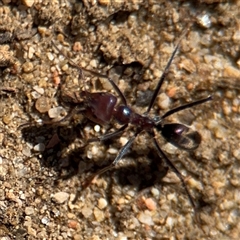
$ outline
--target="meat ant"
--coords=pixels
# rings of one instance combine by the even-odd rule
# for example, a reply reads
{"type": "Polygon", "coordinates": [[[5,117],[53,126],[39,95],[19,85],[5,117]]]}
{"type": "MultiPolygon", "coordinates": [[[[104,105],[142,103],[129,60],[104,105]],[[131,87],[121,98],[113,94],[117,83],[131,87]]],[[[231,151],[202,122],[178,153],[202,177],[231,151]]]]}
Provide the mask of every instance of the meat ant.
{"type": "MultiPolygon", "coordinates": [[[[181,149],[189,151],[194,150],[198,147],[201,141],[201,137],[199,133],[182,124],[176,123],[164,124],[163,120],[173,114],[183,110],[206,102],[212,100],[212,96],[207,97],[172,109],[168,111],[162,116],[149,117],[149,114],[154,104],[174,58],[179,48],[181,37],[176,45],[172,54],[154,91],[153,95],[145,113],[141,115],[135,112],[130,108],[124,95],[122,92],[112,79],[102,74],[89,70],[80,67],[70,59],[65,56],[73,66],[79,70],[81,76],[83,77],[83,70],[97,76],[106,78],[112,86],[118,96],[118,97],[108,92],[98,92],[92,93],[84,90],[79,94],[83,101],[75,102],[75,108],[65,117],[61,121],[71,118],[74,112],[82,113],[85,117],[98,124],[103,125],[107,124],[114,119],[122,126],[115,131],[87,141],[87,143],[95,141],[103,141],[121,135],[130,124],[135,127],[135,133],[119,151],[117,155],[111,164],[101,169],[87,179],[82,185],[82,189],[87,188],[98,176],[115,167],[120,160],[122,159],[129,149],[138,135],[143,131],[147,132],[152,139],[158,155],[163,159],[165,163],[177,176],[180,180],[183,187],[195,212],[196,212],[197,208],[185,182],[183,176],[163,151],[162,151],[156,138],[156,132],[160,132],[166,141],[181,149]],[[117,99],[119,96],[121,103],[117,103],[117,99]]],[[[60,49],[53,43],[54,47],[61,53],[64,55],[60,49]]],[[[78,192],[73,202],[76,202],[79,192],[78,192]]]]}

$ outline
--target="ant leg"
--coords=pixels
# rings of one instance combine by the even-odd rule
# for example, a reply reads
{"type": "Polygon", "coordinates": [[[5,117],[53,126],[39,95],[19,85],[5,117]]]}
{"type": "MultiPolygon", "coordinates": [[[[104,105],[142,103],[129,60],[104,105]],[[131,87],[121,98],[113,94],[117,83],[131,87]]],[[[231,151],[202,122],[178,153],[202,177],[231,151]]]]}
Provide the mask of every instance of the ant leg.
{"type": "Polygon", "coordinates": [[[59,120],[55,121],[47,121],[35,122],[25,123],[18,126],[18,130],[20,130],[26,127],[31,127],[32,125],[32,127],[36,126],[49,125],[58,124],[60,126],[63,122],[67,122],[66,121],[71,119],[72,118],[74,114],[78,112],[78,113],[84,110],[84,108],[79,109],[79,106],[75,106],[75,107],[71,109],[71,110],[66,116],[59,120]]]}
{"type": "Polygon", "coordinates": [[[76,107],[72,108],[70,112],[64,117],[60,120],[59,121],[51,122],[47,123],[49,122],[43,122],[43,124],[47,124],[56,123],[60,124],[69,120],[75,115],[73,114],[80,113],[86,109],[83,107],[79,109],[79,106],[74,106],[76,107]]]}
{"type": "Polygon", "coordinates": [[[122,134],[128,125],[129,124],[126,124],[124,125],[120,128],[113,132],[105,134],[101,136],[94,138],[88,140],[87,143],[98,141],[104,141],[108,139],[110,139],[122,134]]]}
{"type": "Polygon", "coordinates": [[[132,144],[139,133],[138,131],[137,133],[135,133],[133,137],[129,140],[128,141],[120,150],[113,162],[108,166],[100,170],[94,174],[90,177],[89,181],[88,181],[82,186],[85,188],[89,186],[98,176],[111,169],[114,168],[119,161],[119,160],[123,158],[123,157],[126,153],[129,148],[132,144]]]}
{"type": "Polygon", "coordinates": [[[155,90],[150,102],[150,103],[145,114],[148,114],[150,111],[159,93],[161,87],[165,79],[168,72],[170,66],[179,47],[179,43],[178,43],[175,48],[166,66],[158,83],[155,90]]]}
{"type": "Polygon", "coordinates": [[[78,69],[80,73],[80,76],[83,77],[83,71],[88,72],[96,76],[101,77],[108,79],[108,80],[116,92],[119,96],[124,105],[127,106],[127,102],[125,97],[119,88],[113,80],[107,76],[85,68],[81,68],[68,57],[64,55],[64,53],[58,48],[56,44],[52,41],[53,46],[68,60],[70,64],[78,69]]]}
{"type": "Polygon", "coordinates": [[[185,35],[187,34],[188,30],[189,29],[185,29],[178,40],[178,41],[174,50],[164,70],[156,87],[152,97],[149,105],[145,114],[148,115],[152,107],[153,106],[158,95],[162,85],[168,73],[169,68],[176,54],[180,44],[180,42],[185,35]]]}
{"type": "Polygon", "coordinates": [[[94,71],[83,68],[81,69],[92,74],[99,77],[106,78],[110,83],[116,92],[119,96],[124,105],[127,106],[127,101],[123,93],[122,92],[113,80],[106,75],[100,73],[94,72],[94,71]]]}
{"type": "Polygon", "coordinates": [[[159,156],[162,157],[167,166],[169,166],[172,170],[178,177],[179,178],[186,193],[193,208],[195,213],[197,212],[197,208],[194,202],[193,198],[190,193],[188,189],[186,184],[182,175],[174,165],[165,154],[161,149],[156,139],[155,138],[154,134],[151,133],[151,135],[153,138],[154,144],[157,150],[159,156]]]}
{"type": "MultiPolygon", "coordinates": [[[[101,169],[87,179],[82,185],[82,190],[83,190],[90,186],[93,181],[97,179],[100,175],[114,168],[115,168],[116,164],[121,160],[126,153],[129,148],[132,144],[137,136],[141,131],[142,130],[138,130],[134,135],[120,150],[118,154],[114,160],[111,164],[101,169]]],[[[74,204],[77,200],[80,194],[80,192],[79,190],[76,194],[75,198],[74,198],[73,202],[74,204]]]]}
{"type": "Polygon", "coordinates": [[[197,105],[201,104],[208,101],[213,100],[213,98],[211,95],[206,98],[201,99],[190,103],[188,103],[184,105],[182,105],[171,110],[170,110],[167,112],[162,116],[160,121],[165,118],[173,114],[174,113],[181,111],[185,109],[190,108],[197,105]]]}

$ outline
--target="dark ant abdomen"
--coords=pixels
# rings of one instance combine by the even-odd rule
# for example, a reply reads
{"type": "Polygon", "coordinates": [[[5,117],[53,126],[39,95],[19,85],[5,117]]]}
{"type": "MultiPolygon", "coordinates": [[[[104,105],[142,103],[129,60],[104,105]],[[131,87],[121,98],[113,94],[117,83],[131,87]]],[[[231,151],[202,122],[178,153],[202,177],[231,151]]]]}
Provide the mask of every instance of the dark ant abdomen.
{"type": "Polygon", "coordinates": [[[158,125],[157,129],[161,131],[162,136],[169,142],[177,147],[182,149],[185,150],[192,150],[196,149],[199,145],[201,141],[201,135],[197,132],[182,124],[174,123],[170,124],[165,124],[163,125],[160,130],[158,125]]]}
{"type": "Polygon", "coordinates": [[[81,91],[81,96],[87,100],[83,102],[85,103],[85,109],[83,113],[86,117],[92,121],[101,125],[103,125],[107,124],[111,121],[113,114],[114,108],[116,104],[117,100],[117,98],[113,95],[109,93],[105,92],[100,92],[92,93],[85,91],[81,91]]]}

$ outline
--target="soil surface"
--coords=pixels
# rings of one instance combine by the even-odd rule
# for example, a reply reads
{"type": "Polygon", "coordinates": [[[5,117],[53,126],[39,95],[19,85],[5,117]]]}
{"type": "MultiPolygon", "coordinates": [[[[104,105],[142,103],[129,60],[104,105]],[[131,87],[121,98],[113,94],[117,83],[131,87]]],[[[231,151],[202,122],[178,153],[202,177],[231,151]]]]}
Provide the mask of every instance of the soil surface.
{"type": "Polygon", "coordinates": [[[178,1],[144,0],[130,1],[88,0],[61,0],[57,1],[39,0],[1,0],[0,5],[0,73],[1,77],[0,96],[0,239],[58,239],[90,240],[161,239],[168,240],[183,239],[239,239],[240,231],[240,47],[240,2],[219,0],[178,1]],[[175,173],[165,165],[163,159],[159,157],[149,134],[142,132],[116,167],[100,176],[87,188],[83,190],[83,185],[92,174],[112,162],[121,148],[136,132],[135,126],[129,126],[122,135],[102,142],[96,141],[87,144],[87,140],[115,130],[121,126],[113,121],[104,127],[85,118],[80,112],[85,106],[80,92],[109,92],[118,96],[106,76],[111,77],[127,99],[128,105],[137,112],[143,114],[146,110],[154,91],[174,48],[180,40],[179,50],[174,58],[149,117],[160,116],[170,109],[212,95],[213,100],[169,116],[164,122],[177,122],[188,126],[201,134],[202,141],[197,149],[189,152],[177,148],[166,142],[156,130],[156,138],[162,149],[184,177],[187,186],[199,210],[195,214],[185,191],[175,173]]]}

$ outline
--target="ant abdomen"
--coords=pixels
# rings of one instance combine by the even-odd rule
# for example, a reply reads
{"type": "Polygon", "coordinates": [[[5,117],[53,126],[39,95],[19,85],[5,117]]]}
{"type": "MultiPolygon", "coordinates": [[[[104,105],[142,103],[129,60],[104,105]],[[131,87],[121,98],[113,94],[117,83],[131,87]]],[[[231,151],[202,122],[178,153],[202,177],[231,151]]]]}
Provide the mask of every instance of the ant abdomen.
{"type": "Polygon", "coordinates": [[[85,104],[85,109],[83,113],[86,117],[92,121],[101,125],[103,125],[107,124],[111,121],[113,113],[114,108],[117,102],[117,98],[113,95],[109,93],[105,92],[100,92],[92,93],[85,91],[81,91],[81,96],[86,99],[85,104]]]}
{"type": "Polygon", "coordinates": [[[181,149],[186,150],[193,150],[197,148],[201,142],[201,136],[199,133],[184,125],[176,123],[171,123],[173,124],[165,124],[159,128],[157,125],[158,130],[160,130],[163,137],[169,142],[175,146],[181,149]]]}

